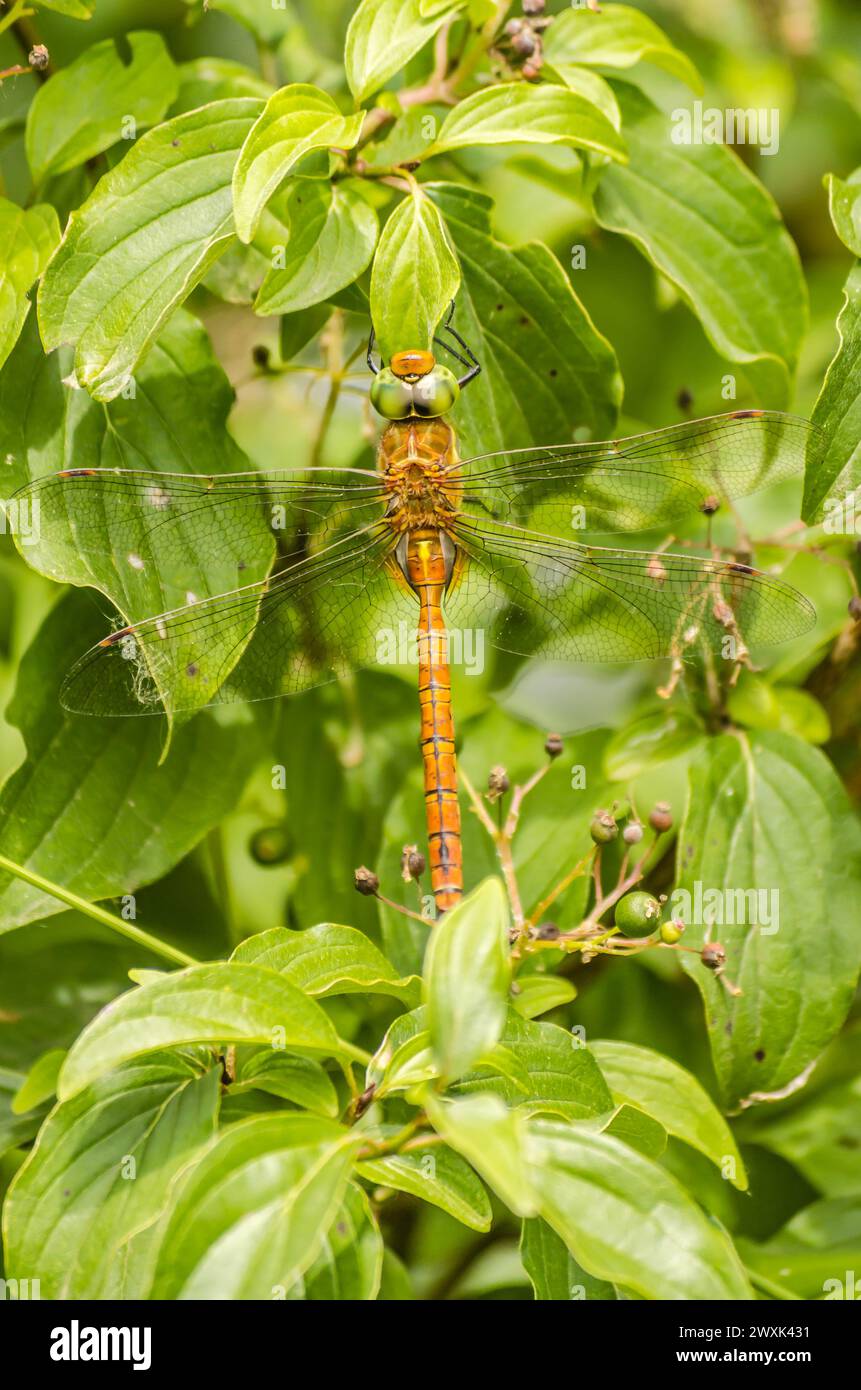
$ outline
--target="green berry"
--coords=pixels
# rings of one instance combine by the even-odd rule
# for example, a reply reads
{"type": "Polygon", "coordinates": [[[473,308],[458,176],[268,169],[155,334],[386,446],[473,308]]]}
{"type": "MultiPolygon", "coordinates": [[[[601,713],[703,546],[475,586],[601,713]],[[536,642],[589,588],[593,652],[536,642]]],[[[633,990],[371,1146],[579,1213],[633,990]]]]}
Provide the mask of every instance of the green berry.
{"type": "Polygon", "coordinates": [[[643,938],[651,935],[657,927],[661,909],[660,903],[652,895],[642,891],[636,891],[626,895],[617,904],[615,910],[615,925],[627,937],[643,938]]]}
{"type": "Polygon", "coordinates": [[[599,810],[595,814],[590,826],[590,835],[594,842],[599,845],[609,843],[618,836],[618,826],[613,816],[607,810],[599,810]]]}
{"type": "Polygon", "coordinates": [[[662,923],[660,931],[661,937],[663,942],[670,945],[676,944],[681,938],[685,928],[684,923],[678,919],[674,919],[669,921],[662,923]]]}

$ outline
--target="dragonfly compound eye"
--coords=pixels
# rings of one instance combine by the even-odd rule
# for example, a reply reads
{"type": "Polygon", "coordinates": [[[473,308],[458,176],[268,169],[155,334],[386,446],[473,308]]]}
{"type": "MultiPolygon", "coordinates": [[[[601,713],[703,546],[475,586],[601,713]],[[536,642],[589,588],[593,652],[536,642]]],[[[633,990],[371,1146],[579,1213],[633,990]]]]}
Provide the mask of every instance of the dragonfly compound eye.
{"type": "Polygon", "coordinates": [[[382,368],[376,375],[372,384],[370,394],[371,402],[376,411],[389,420],[399,420],[408,417],[413,411],[413,389],[409,384],[401,380],[388,368],[382,368]]]}
{"type": "Polygon", "coordinates": [[[427,375],[415,382],[412,389],[414,410],[417,415],[425,417],[436,417],[447,413],[453,406],[459,395],[460,389],[456,378],[452,372],[444,366],[438,364],[427,375]]]}

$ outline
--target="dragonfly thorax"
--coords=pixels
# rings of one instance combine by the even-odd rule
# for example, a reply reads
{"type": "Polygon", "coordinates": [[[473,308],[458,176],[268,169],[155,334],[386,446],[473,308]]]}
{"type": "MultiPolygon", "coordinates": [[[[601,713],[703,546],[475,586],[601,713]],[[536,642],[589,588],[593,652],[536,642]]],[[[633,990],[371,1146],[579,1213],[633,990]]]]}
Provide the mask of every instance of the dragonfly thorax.
{"type": "Polygon", "coordinates": [[[456,514],[460,491],[454,436],[451,426],[442,420],[424,421],[393,422],[385,432],[380,443],[379,462],[388,496],[387,519],[399,534],[410,530],[446,528],[456,514]]]}

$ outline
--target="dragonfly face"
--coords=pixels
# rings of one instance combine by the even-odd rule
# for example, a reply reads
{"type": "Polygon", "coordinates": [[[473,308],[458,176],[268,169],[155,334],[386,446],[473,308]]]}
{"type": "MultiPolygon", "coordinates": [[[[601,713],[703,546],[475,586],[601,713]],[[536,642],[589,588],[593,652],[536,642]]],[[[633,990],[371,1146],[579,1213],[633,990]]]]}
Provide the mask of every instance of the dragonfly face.
{"type": "Polygon", "coordinates": [[[26,488],[29,504],[39,503],[41,535],[26,557],[51,576],[95,585],[116,602],[125,624],[79,660],[60,695],[70,710],[96,715],[174,714],[184,719],[207,705],[292,694],[383,660],[381,634],[416,631],[429,830],[438,905],[449,907],[459,894],[459,848],[446,627],[483,633],[484,645],[543,659],[604,662],[691,656],[700,647],[723,652],[729,638],[748,644],[782,641],[808,629],[815,615],[808,601],[782,581],[721,557],[600,545],[599,533],[655,530],[786,477],[802,468],[810,433],[808,422],[775,412],[747,411],[682,424],[611,442],[562,443],[457,460],[453,430],[441,406],[478,371],[474,358],[459,382],[428,353],[410,351],[375,372],[375,403],[389,423],[382,436],[377,471],[349,468],[301,468],[206,477],[159,470],[77,468],[38,479],[26,488]],[[585,544],[571,518],[585,517],[585,544]]]}

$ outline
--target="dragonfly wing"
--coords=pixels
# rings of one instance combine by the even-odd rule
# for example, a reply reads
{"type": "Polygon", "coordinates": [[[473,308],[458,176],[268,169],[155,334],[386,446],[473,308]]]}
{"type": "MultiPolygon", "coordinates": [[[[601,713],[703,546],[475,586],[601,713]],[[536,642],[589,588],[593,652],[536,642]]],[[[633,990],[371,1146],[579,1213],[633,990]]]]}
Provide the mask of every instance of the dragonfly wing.
{"type": "Polygon", "coordinates": [[[471,459],[464,463],[463,505],[467,516],[516,524],[534,530],[575,539],[577,531],[644,531],[731,498],[740,497],[802,470],[811,427],[809,422],[777,412],[749,411],[693,421],[617,441],[521,450],[471,459]]]}
{"type": "Polygon", "coordinates": [[[595,662],[650,659],[679,654],[698,644],[720,651],[729,634],[736,633],[749,645],[781,642],[809,629],[816,615],[807,599],[782,581],[733,563],[686,556],[580,546],[501,526],[479,527],[461,519],[456,529],[461,556],[446,600],[446,619],[455,628],[484,627],[493,645],[505,650],[552,659],[595,662]]]}
{"type": "Polygon", "coordinates": [[[83,469],[48,475],[18,492],[15,503],[28,506],[32,518],[24,550],[29,562],[56,579],[98,587],[132,618],[216,595],[263,578],[271,567],[277,545],[282,556],[297,560],[305,553],[309,534],[325,542],[359,528],[381,514],[381,485],[357,471],[329,469],[207,476],[121,469],[83,469]]]}
{"type": "Polygon", "coordinates": [[[82,657],[65,681],[60,697],[67,710],[94,715],[134,715],[195,710],[208,705],[273,698],[324,683],[357,667],[379,664],[381,653],[391,650],[391,635],[416,626],[417,604],[392,557],[392,537],[387,527],[379,525],[343,539],[264,581],[153,617],[114,632],[82,657]]]}

